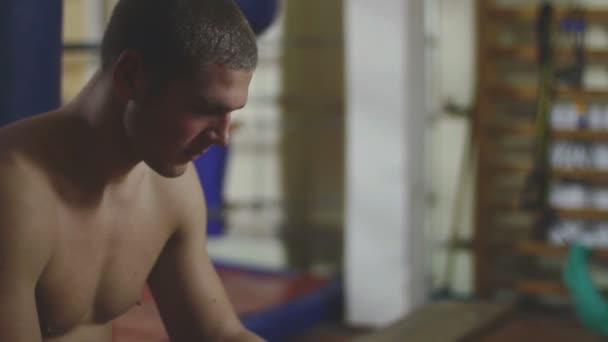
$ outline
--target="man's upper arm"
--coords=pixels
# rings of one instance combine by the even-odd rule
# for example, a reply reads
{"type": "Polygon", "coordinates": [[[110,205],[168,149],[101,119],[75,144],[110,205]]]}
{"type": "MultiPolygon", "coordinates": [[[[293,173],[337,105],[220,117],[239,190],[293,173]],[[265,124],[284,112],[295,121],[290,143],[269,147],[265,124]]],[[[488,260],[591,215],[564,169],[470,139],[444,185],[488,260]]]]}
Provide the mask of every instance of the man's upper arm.
{"type": "Polygon", "coordinates": [[[238,334],[244,334],[242,341],[261,341],[244,330],[230,303],[217,274],[206,252],[206,221],[204,200],[195,169],[190,165],[183,181],[190,183],[181,189],[185,201],[179,201],[183,206],[181,225],[176,233],[166,246],[150,275],[149,284],[160,310],[164,322],[173,342],[190,341],[221,341],[236,340],[238,334]]]}
{"type": "Polygon", "coordinates": [[[28,342],[41,340],[41,336],[36,305],[35,294],[36,283],[48,257],[49,241],[45,241],[44,226],[39,226],[36,221],[38,216],[34,211],[36,206],[32,199],[28,199],[27,191],[21,185],[17,175],[7,172],[0,172],[0,217],[0,341],[28,342]]]}

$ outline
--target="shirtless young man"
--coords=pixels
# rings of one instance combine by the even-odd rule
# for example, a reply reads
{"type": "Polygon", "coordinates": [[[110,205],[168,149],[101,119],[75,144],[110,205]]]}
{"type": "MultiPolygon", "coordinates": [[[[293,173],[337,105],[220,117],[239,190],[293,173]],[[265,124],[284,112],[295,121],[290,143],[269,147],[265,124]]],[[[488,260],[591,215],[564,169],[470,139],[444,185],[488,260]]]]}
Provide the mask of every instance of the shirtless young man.
{"type": "Polygon", "coordinates": [[[254,35],[236,5],[231,0],[120,0],[115,8],[102,43],[102,66],[73,101],[60,109],[17,122],[0,129],[0,341],[14,342],[59,341],[82,342],[111,341],[111,321],[136,304],[146,283],[150,286],[172,341],[261,341],[258,337],[244,328],[236,317],[205,250],[205,203],[195,169],[190,162],[211,145],[227,143],[231,112],[245,106],[250,81],[257,62],[257,49],[254,35]]]}

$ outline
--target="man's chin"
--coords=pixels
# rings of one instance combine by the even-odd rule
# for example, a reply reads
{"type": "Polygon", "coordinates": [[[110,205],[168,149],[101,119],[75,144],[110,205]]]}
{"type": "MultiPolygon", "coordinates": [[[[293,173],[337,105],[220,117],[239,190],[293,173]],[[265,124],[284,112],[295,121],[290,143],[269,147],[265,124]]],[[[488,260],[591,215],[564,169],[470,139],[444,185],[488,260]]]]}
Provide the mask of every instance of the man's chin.
{"type": "Polygon", "coordinates": [[[158,165],[151,163],[145,162],[150,168],[163,177],[168,178],[176,178],[182,175],[186,172],[188,163],[181,164],[165,165],[158,165]]]}

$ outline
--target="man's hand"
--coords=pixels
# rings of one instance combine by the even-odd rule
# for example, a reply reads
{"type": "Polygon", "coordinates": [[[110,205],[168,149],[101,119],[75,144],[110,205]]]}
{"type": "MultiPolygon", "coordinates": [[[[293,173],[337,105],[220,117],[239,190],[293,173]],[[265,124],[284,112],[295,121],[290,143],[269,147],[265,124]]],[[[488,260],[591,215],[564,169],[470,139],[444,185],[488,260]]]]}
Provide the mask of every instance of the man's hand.
{"type": "Polygon", "coordinates": [[[237,333],[231,336],[226,336],[224,340],[223,338],[221,341],[230,342],[264,342],[264,340],[258,336],[249,331],[244,328],[237,333]]]}

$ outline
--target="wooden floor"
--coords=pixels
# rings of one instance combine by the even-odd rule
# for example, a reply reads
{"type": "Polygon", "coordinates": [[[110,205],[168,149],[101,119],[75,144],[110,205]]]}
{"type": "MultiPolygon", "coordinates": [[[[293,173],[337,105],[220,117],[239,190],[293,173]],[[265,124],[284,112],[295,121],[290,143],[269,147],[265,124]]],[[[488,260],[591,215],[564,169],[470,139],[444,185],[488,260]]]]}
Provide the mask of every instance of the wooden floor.
{"type": "Polygon", "coordinates": [[[561,342],[586,342],[607,341],[607,339],[595,335],[585,329],[573,315],[566,315],[562,314],[558,315],[521,312],[498,327],[479,340],[481,342],[538,342],[542,341],[561,342]]]}
{"type": "MultiPolygon", "coordinates": [[[[414,317],[406,317],[400,322],[386,329],[370,333],[364,333],[348,330],[337,324],[333,329],[330,324],[317,329],[301,337],[297,342],[399,342],[403,341],[412,342],[543,342],[585,342],[608,341],[608,339],[595,335],[582,326],[575,316],[571,312],[544,310],[525,310],[517,308],[508,315],[493,324],[490,329],[483,329],[481,334],[463,338],[450,338],[449,330],[455,331],[453,327],[459,325],[458,321],[468,314],[461,314],[450,319],[448,315],[436,314],[433,319],[432,311],[437,308],[430,310],[422,310],[422,314],[414,317]],[[434,331],[428,331],[424,326],[434,327],[434,331]],[[431,322],[428,326],[424,321],[431,322]]],[[[475,318],[469,315],[470,319],[464,320],[474,320],[475,318]]]]}
{"type": "MultiPolygon", "coordinates": [[[[577,320],[571,317],[567,318],[563,317],[558,318],[540,315],[530,315],[522,313],[505,322],[483,336],[466,340],[472,342],[591,342],[608,341],[608,339],[596,336],[589,332],[577,322],[577,320]]],[[[338,326],[334,327],[326,325],[302,336],[293,342],[359,342],[366,334],[358,332],[350,331],[338,326]]],[[[412,342],[427,342],[427,341],[411,339],[403,335],[400,339],[393,339],[394,342],[399,342],[403,341],[412,342]]],[[[433,341],[434,342],[457,342],[446,340],[433,341]]]]}

